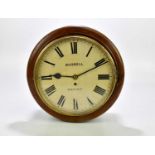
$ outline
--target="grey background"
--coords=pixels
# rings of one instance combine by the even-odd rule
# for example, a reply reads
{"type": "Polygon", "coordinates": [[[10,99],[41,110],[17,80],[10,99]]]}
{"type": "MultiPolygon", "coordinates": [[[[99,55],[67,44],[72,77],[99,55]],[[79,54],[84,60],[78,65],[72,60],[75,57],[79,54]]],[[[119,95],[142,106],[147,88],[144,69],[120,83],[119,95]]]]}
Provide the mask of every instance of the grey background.
{"type": "Polygon", "coordinates": [[[155,61],[154,63],[155,55],[155,19],[0,19],[0,108],[0,135],[155,135],[155,61]],[[45,35],[56,28],[68,25],[88,26],[98,30],[103,33],[112,40],[119,50],[124,61],[126,74],[124,86],[120,96],[114,105],[103,115],[91,121],[84,123],[68,123],[59,121],[46,113],[39,107],[31,95],[26,80],[26,67],[29,56],[36,43],[45,35]]]}

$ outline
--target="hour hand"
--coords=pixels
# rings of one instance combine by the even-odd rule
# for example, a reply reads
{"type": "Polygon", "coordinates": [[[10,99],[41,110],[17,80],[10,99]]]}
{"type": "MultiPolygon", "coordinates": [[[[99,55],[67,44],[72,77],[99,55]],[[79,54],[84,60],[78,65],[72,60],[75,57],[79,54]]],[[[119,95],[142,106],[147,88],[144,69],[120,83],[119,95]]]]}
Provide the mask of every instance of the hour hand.
{"type": "Polygon", "coordinates": [[[73,76],[65,75],[61,75],[60,73],[56,73],[52,76],[58,79],[62,78],[60,77],[73,78],[73,76]]]}
{"type": "Polygon", "coordinates": [[[41,76],[41,80],[52,80],[52,76],[53,77],[57,79],[59,79],[63,77],[69,78],[73,78],[73,76],[63,75],[60,74],[60,73],[56,73],[54,74],[43,76],[41,76]]]}

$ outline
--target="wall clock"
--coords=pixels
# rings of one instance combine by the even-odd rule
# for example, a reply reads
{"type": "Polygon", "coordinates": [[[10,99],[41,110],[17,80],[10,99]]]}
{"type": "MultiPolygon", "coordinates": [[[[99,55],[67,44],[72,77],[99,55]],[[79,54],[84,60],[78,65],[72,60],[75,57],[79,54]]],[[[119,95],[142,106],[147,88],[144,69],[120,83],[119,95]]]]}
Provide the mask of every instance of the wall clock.
{"type": "Polygon", "coordinates": [[[37,102],[45,111],[54,116],[64,121],[75,122],[81,122],[89,120],[94,118],[100,115],[108,110],[113,104],[118,97],[121,91],[123,83],[124,77],[124,71],[123,62],[121,57],[116,47],[106,36],[99,32],[93,29],[86,27],[62,27],[48,34],[36,45],[31,54],[29,60],[27,70],[27,77],[30,90],[33,96],[37,102]]]}

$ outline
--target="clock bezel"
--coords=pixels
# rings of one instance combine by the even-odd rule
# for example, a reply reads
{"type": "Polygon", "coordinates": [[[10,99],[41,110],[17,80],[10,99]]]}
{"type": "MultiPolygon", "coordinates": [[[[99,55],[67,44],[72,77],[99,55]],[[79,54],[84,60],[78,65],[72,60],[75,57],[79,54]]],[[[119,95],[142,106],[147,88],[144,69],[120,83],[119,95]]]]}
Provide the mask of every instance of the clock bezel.
{"type": "Polygon", "coordinates": [[[100,115],[108,110],[114,103],[118,97],[121,91],[124,81],[124,67],[122,59],[119,53],[119,52],[115,46],[106,36],[99,32],[91,28],[85,27],[67,26],[69,27],[63,27],[55,30],[51,32],[44,37],[39,42],[35,47],[32,52],[29,59],[27,69],[27,79],[30,90],[33,96],[39,105],[47,112],[53,116],[58,118],[64,121],[73,122],[81,122],[89,120],[94,118],[100,115]],[[112,94],[106,103],[94,112],[85,115],[77,116],[70,116],[58,113],[51,109],[43,102],[38,93],[35,86],[34,77],[34,71],[35,63],[40,53],[46,45],[47,45],[51,42],[59,38],[67,36],[71,36],[73,35],[80,35],[88,37],[95,40],[101,44],[106,49],[113,59],[114,62],[116,67],[117,73],[117,81],[115,85],[115,87],[112,94]]]}

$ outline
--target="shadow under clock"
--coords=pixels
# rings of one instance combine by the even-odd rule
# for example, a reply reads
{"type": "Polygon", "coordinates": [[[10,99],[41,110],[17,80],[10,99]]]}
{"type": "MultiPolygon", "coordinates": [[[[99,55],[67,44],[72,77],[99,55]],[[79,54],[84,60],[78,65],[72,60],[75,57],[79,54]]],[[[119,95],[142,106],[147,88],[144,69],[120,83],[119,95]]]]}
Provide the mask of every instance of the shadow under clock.
{"type": "Polygon", "coordinates": [[[38,136],[139,136],[144,134],[138,129],[133,128],[124,126],[120,120],[119,116],[117,114],[113,114],[109,113],[104,115],[104,117],[100,117],[96,119],[83,123],[75,123],[61,122],[55,118],[49,116],[45,113],[41,111],[37,111],[32,117],[31,119],[27,121],[15,122],[11,124],[8,125],[8,128],[17,132],[23,135],[38,136]]]}

